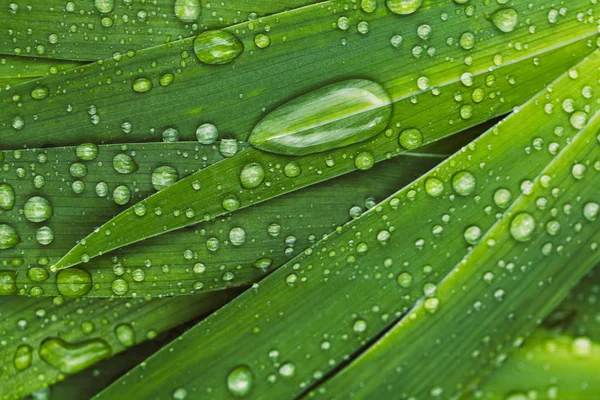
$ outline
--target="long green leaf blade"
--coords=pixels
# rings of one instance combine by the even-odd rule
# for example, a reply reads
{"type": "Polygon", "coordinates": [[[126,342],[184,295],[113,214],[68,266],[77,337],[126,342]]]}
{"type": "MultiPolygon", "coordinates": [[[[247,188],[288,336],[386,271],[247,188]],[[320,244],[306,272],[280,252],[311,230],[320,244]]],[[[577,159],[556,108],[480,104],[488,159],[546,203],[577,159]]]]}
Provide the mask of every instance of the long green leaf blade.
{"type": "Polygon", "coordinates": [[[75,60],[95,60],[104,59],[118,53],[124,54],[191,36],[208,29],[213,29],[284,11],[288,9],[305,6],[314,2],[310,0],[274,0],[258,2],[250,2],[246,0],[230,0],[223,2],[159,0],[144,2],[104,0],[69,2],[54,0],[31,0],[27,4],[6,0],[1,0],[0,7],[3,11],[0,15],[0,53],[7,54],[75,60]]]}

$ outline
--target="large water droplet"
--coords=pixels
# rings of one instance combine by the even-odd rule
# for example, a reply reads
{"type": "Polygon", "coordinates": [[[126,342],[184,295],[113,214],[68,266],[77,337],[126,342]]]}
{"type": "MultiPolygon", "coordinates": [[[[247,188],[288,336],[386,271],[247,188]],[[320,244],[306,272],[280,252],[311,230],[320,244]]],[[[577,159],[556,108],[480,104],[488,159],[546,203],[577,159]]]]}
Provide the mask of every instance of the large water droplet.
{"type": "Polygon", "coordinates": [[[210,30],[202,33],[197,36],[194,41],[194,50],[197,57],[201,62],[211,65],[220,65],[229,63],[236,59],[244,50],[244,46],[237,36],[229,32],[221,30],[210,30]]]}
{"type": "Polygon", "coordinates": [[[253,376],[252,372],[248,366],[242,365],[233,369],[229,374],[227,378],[227,387],[231,394],[236,397],[242,397],[248,395],[252,389],[253,381],[253,376]]]}
{"type": "Polygon", "coordinates": [[[243,188],[250,189],[258,187],[263,181],[265,177],[265,172],[263,167],[258,163],[253,162],[244,166],[241,172],[240,177],[240,183],[243,188]]]}
{"type": "Polygon", "coordinates": [[[76,343],[70,344],[59,338],[53,337],[43,341],[39,350],[39,355],[41,359],[64,374],[74,374],[108,357],[112,354],[112,348],[103,340],[97,339],[76,343]]]}
{"type": "Polygon", "coordinates": [[[346,146],[367,140],[384,130],[388,124],[392,112],[391,99],[384,89],[376,83],[366,80],[348,80],[320,88],[290,101],[271,112],[256,125],[251,134],[249,140],[252,145],[262,150],[285,155],[306,155],[346,146]]]}
{"type": "Polygon", "coordinates": [[[0,207],[2,210],[9,211],[14,207],[15,199],[15,193],[13,189],[10,185],[6,183],[2,183],[0,186],[0,207]]]}
{"type": "Polygon", "coordinates": [[[536,226],[535,220],[528,212],[523,212],[515,216],[511,222],[510,227],[510,232],[514,239],[520,242],[525,242],[531,240],[536,226]]]}
{"type": "Polygon", "coordinates": [[[116,155],[113,159],[113,166],[115,170],[119,173],[124,174],[129,174],[137,171],[138,167],[137,163],[133,159],[133,158],[126,154],[121,154],[116,155]]]}
{"type": "Polygon", "coordinates": [[[90,161],[95,159],[98,155],[99,149],[97,145],[92,143],[86,143],[79,145],[76,149],[76,156],[82,160],[90,161]]]}
{"type": "Polygon", "coordinates": [[[20,371],[27,369],[31,365],[32,359],[32,347],[26,344],[23,344],[18,346],[15,352],[13,359],[13,364],[16,369],[20,371]]]}
{"type": "Polygon", "coordinates": [[[119,324],[115,329],[115,334],[117,338],[122,345],[126,347],[130,347],[135,345],[135,332],[132,327],[128,324],[119,324]]]}
{"type": "Polygon", "coordinates": [[[387,8],[392,12],[396,14],[405,15],[411,14],[417,11],[422,4],[422,0],[387,0],[386,3],[387,8]]]}
{"type": "Polygon", "coordinates": [[[476,185],[476,181],[474,176],[470,172],[466,171],[460,171],[453,176],[452,181],[452,187],[456,193],[462,196],[467,196],[473,193],[475,189],[476,185]]]}
{"type": "Polygon", "coordinates": [[[77,268],[68,268],[70,269],[61,270],[57,275],[56,282],[58,291],[66,297],[79,297],[84,295],[90,291],[92,287],[92,277],[87,271],[77,268]]]}
{"type": "Polygon", "coordinates": [[[518,15],[517,11],[511,8],[504,8],[506,9],[501,9],[495,12],[492,17],[492,20],[495,26],[501,31],[506,33],[511,32],[515,29],[518,23],[518,15]]]}
{"type": "Polygon", "coordinates": [[[151,177],[151,181],[154,188],[158,191],[163,189],[177,182],[179,178],[178,172],[175,168],[168,166],[160,166],[153,170],[151,177]]]}
{"type": "Polygon", "coordinates": [[[201,12],[201,7],[200,0],[175,0],[174,10],[175,14],[178,19],[184,22],[189,23],[196,21],[199,16],[201,12]]]}
{"type": "Polygon", "coordinates": [[[38,196],[34,196],[27,201],[24,206],[24,214],[27,219],[32,222],[41,222],[45,221],[51,217],[53,213],[53,209],[50,203],[47,199],[38,196]]]}

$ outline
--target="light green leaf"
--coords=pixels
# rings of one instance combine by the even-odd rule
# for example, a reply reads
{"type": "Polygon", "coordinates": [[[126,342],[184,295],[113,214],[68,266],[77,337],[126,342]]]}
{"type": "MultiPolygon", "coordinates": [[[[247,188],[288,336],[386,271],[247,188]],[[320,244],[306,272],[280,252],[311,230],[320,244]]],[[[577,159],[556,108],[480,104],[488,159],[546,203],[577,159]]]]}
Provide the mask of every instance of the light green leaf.
{"type": "Polygon", "coordinates": [[[0,37],[0,53],[17,55],[77,60],[95,60],[108,58],[114,54],[132,54],[141,49],[178,40],[204,31],[241,22],[313,3],[311,0],[274,0],[255,2],[243,0],[229,0],[225,2],[216,2],[196,0],[157,0],[149,2],[139,2],[131,0],[91,0],[87,1],[31,0],[25,3],[5,0],[0,3],[0,26],[2,30],[0,37]]]}
{"type": "Polygon", "coordinates": [[[490,131],[414,183],[313,246],[179,338],[176,342],[158,353],[101,393],[97,399],[136,395],[142,398],[166,398],[179,388],[217,398],[228,398],[243,392],[251,398],[289,398],[300,395],[341,366],[401,320],[405,321],[332,381],[328,395],[344,397],[349,393],[377,397],[392,387],[396,393],[425,397],[439,384],[445,396],[452,396],[472,382],[472,373],[483,374],[481,364],[500,354],[555,306],[584,273],[598,262],[594,189],[599,183],[597,159],[600,149],[596,136],[600,121],[600,104],[588,94],[600,90],[597,74],[600,55],[597,51],[584,63],[578,66],[490,131]],[[461,351],[453,352],[451,369],[432,357],[448,354],[438,351],[435,342],[448,343],[454,330],[461,332],[461,351]],[[492,348],[499,344],[499,353],[485,352],[473,361],[471,350],[481,350],[481,340],[489,334],[492,348]],[[417,319],[401,318],[416,304],[417,319]],[[563,100],[572,99],[573,109],[561,110],[563,100]],[[406,335],[402,352],[395,338],[406,335]],[[555,231],[556,224],[547,225],[554,218],[563,228],[555,231]],[[476,313],[477,300],[486,308],[476,313]],[[369,361],[375,358],[380,361],[375,368],[369,361]],[[424,352],[433,362],[423,363],[424,352]],[[398,376],[395,366],[400,366],[404,375],[398,376]],[[507,324],[507,315],[516,321],[507,324]],[[360,375],[351,374],[360,367],[360,375]],[[189,348],[199,349],[190,355],[189,348]]]}

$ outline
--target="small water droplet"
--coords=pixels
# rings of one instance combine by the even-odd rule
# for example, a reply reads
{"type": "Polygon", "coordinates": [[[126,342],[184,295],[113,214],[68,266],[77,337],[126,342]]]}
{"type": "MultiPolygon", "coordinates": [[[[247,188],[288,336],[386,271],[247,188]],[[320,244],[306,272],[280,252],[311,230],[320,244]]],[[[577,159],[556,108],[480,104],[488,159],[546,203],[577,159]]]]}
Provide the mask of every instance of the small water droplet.
{"type": "Polygon", "coordinates": [[[535,220],[528,212],[524,212],[516,215],[512,220],[510,226],[510,233],[514,239],[520,242],[525,242],[531,240],[536,226],[535,220]]]}
{"type": "Polygon", "coordinates": [[[248,366],[242,365],[233,369],[229,374],[227,378],[227,387],[229,391],[233,396],[238,397],[242,397],[247,395],[251,392],[254,378],[252,372],[248,366]]]}
{"type": "Polygon", "coordinates": [[[518,21],[518,15],[517,11],[511,8],[505,8],[497,11],[492,15],[492,20],[495,26],[501,31],[507,33],[512,32],[517,27],[518,21]]]}

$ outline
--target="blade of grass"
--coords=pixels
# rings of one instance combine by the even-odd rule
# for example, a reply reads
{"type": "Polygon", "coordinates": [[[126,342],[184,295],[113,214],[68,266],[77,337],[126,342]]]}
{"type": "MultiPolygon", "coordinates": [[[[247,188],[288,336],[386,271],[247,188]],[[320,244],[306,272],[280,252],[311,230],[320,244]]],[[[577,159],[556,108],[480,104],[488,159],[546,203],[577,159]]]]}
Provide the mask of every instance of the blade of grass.
{"type": "Polygon", "coordinates": [[[58,0],[30,0],[27,5],[9,0],[1,0],[0,7],[3,11],[0,15],[0,29],[3,33],[0,37],[0,53],[7,54],[75,60],[97,60],[109,57],[116,53],[126,53],[166,43],[196,34],[207,29],[213,29],[306,5],[316,2],[312,0],[282,0],[255,2],[244,0],[229,0],[225,2],[187,1],[190,12],[180,20],[176,14],[175,0],[159,0],[148,2],[126,1],[82,2],[66,2],[58,0]],[[100,3],[102,7],[96,7],[95,3],[100,3]]]}
{"type": "Polygon", "coordinates": [[[0,79],[27,78],[37,78],[47,76],[56,75],[66,70],[85,65],[79,62],[56,60],[37,58],[28,58],[13,56],[0,56],[0,79]]]}
{"type": "MultiPolygon", "coordinates": [[[[236,291],[224,291],[218,293],[163,299],[146,300],[142,299],[93,299],[35,298],[15,297],[3,298],[0,308],[0,337],[2,342],[0,386],[2,390],[0,396],[2,400],[21,398],[39,389],[63,380],[67,375],[44,361],[39,357],[39,349],[42,342],[50,338],[59,338],[71,344],[76,344],[91,340],[103,341],[110,347],[112,356],[134,345],[153,338],[158,334],[190,320],[197,318],[216,309],[234,297],[236,291]]],[[[82,364],[87,364],[85,354],[82,364]]],[[[88,366],[95,364],[90,362],[88,366]]]]}
{"type": "MultiPolygon", "coordinates": [[[[551,287],[560,298],[562,285],[569,286],[585,268],[590,257],[598,257],[588,242],[598,231],[591,221],[583,221],[582,203],[589,201],[597,178],[594,161],[598,153],[596,139],[599,117],[585,125],[580,110],[586,109],[588,119],[597,114],[600,106],[584,87],[591,86],[592,92],[600,90],[596,77],[600,54],[594,53],[587,62],[569,74],[530,101],[511,116],[430,172],[359,218],[333,233],[264,279],[257,285],[184,334],[166,350],[160,351],[98,395],[97,400],[116,397],[166,398],[179,388],[216,398],[227,398],[244,393],[249,397],[290,398],[301,394],[352,358],[354,354],[395,324],[424,294],[444,297],[440,306],[452,310],[444,302],[450,289],[460,290],[447,275],[468,254],[486,259],[488,250],[508,249],[544,260],[552,271],[572,256],[580,257],[578,267],[558,273],[551,287]],[[559,191],[559,200],[545,194],[552,189],[542,187],[536,179],[552,164],[570,168],[581,161],[588,169],[576,190],[583,195],[572,203],[572,216],[559,215],[564,227],[552,240],[554,246],[550,257],[543,256],[537,242],[548,237],[536,224],[535,249],[523,251],[529,245],[513,240],[504,240],[507,217],[512,217],[511,205],[517,202],[535,208],[539,192],[550,203],[577,196],[559,191]],[[486,232],[502,228],[495,248],[489,249],[486,232]],[[574,113],[559,111],[558,107],[567,97],[575,101],[574,113]],[[571,221],[582,224],[576,236],[567,224],[571,221]],[[558,105],[553,112],[546,104],[558,105]],[[520,196],[521,191],[530,192],[529,196],[520,196]]],[[[519,298],[507,285],[504,302],[493,299],[476,299],[497,302],[499,310],[519,298]]],[[[394,374],[395,369],[376,367],[367,374],[394,374]]],[[[430,385],[436,374],[418,378],[414,385],[430,385]]],[[[531,300],[532,308],[541,301],[553,303],[552,299],[531,300]]],[[[430,318],[442,318],[446,309],[433,314],[430,318]]],[[[473,306],[472,294],[460,292],[473,306]]],[[[556,173],[557,183],[562,182],[562,171],[556,173]]],[[[529,274],[523,280],[529,283],[536,277],[529,274]]],[[[492,284],[511,278],[498,276],[492,284]]],[[[529,313],[525,311],[516,316],[519,320],[529,313]]],[[[516,230],[515,235],[523,240],[522,231],[516,230]]],[[[500,318],[492,326],[507,322],[500,318]]],[[[460,268],[450,276],[462,274],[460,268]]],[[[542,210],[533,212],[538,219],[542,210]]],[[[436,302],[427,302],[430,309],[436,302]]]]}
{"type": "Polygon", "coordinates": [[[463,399],[496,400],[526,400],[533,397],[542,400],[560,399],[579,400],[588,400],[600,397],[600,382],[597,378],[597,372],[600,368],[600,344],[585,339],[562,335],[556,335],[538,328],[528,339],[523,346],[517,350],[501,368],[493,372],[473,394],[464,396],[463,399]]]}
{"type": "MultiPolygon", "coordinates": [[[[299,157],[291,157],[266,153],[250,148],[223,162],[189,177],[140,203],[148,209],[160,208],[167,214],[180,214],[167,220],[148,213],[141,219],[131,207],[89,235],[67,254],[54,268],[59,269],[74,265],[119,247],[225,214],[238,208],[243,208],[346,173],[357,169],[356,162],[357,154],[371,154],[376,162],[402,154],[405,150],[398,145],[398,134],[391,130],[368,143],[327,152],[299,157]],[[265,183],[251,190],[241,187],[239,174],[244,167],[253,163],[264,165],[265,183]],[[300,175],[286,173],[286,166],[296,168],[300,175]],[[194,190],[193,182],[200,182],[203,188],[199,191],[194,190]],[[183,210],[193,210],[193,215],[190,219],[183,210]],[[105,235],[109,229],[112,235],[105,235]]],[[[443,105],[442,101],[449,101],[444,94],[419,100],[414,106],[416,113],[400,118],[402,127],[418,126],[424,134],[424,143],[429,143],[457,132],[471,124],[478,123],[507,111],[514,105],[522,103],[543,80],[536,67],[530,69],[531,60],[525,58],[519,62],[499,68],[495,74],[509,76],[519,76],[525,87],[511,84],[511,78],[496,83],[496,90],[501,86],[502,96],[489,98],[486,104],[492,111],[484,110],[467,120],[452,120],[456,110],[443,105]],[[438,110],[434,121],[427,117],[432,109],[438,110]]],[[[567,68],[571,61],[569,54],[579,54],[590,51],[587,39],[539,57],[551,65],[555,60],[561,64],[552,67],[552,72],[546,71],[544,78],[567,68]]],[[[463,85],[459,80],[442,89],[447,96],[462,90],[463,85]]],[[[491,75],[483,71],[475,80],[482,83],[491,75]]]]}
{"type": "Polygon", "coordinates": [[[575,0],[570,5],[568,15],[551,25],[544,7],[529,8],[527,0],[512,0],[522,20],[538,27],[534,35],[524,25],[509,33],[500,33],[486,17],[501,8],[493,2],[479,6],[473,16],[465,7],[449,2],[427,2],[417,13],[407,16],[393,15],[382,6],[370,14],[354,8],[352,2],[325,2],[271,16],[226,28],[243,42],[246,50],[230,66],[203,65],[194,54],[194,37],[102,61],[61,75],[22,85],[0,94],[1,116],[0,145],[5,149],[79,144],[83,141],[103,143],[158,141],[166,128],[178,128],[181,140],[196,140],[195,133],[200,123],[211,122],[223,136],[244,140],[264,113],[285,101],[329,83],[360,77],[376,82],[385,88],[394,102],[394,116],[390,122],[391,136],[380,135],[377,140],[383,154],[396,152],[398,128],[420,127],[426,142],[440,137],[439,129],[431,129],[421,113],[432,109],[445,110],[442,127],[453,132],[506,112],[542,88],[541,74],[552,74],[554,67],[563,70],[589,53],[597,34],[597,26],[587,17],[578,19],[576,15],[590,10],[589,0],[575,0]],[[456,44],[457,38],[467,30],[478,32],[474,49],[466,50],[456,44]],[[150,79],[153,89],[144,93],[133,91],[133,83],[139,79],[150,79]],[[433,33],[427,41],[416,35],[417,27],[425,22],[431,23],[433,33]],[[271,45],[263,49],[256,47],[255,36],[267,33],[271,38],[271,45]],[[42,100],[31,99],[30,92],[39,87],[48,88],[48,96],[42,100]],[[342,15],[354,23],[349,31],[333,27],[342,15]],[[367,35],[355,31],[358,20],[372,24],[367,35]],[[389,39],[398,33],[404,36],[402,47],[396,49],[389,39]],[[587,38],[586,42],[565,52],[557,49],[587,38]],[[418,77],[428,77],[428,89],[420,89],[417,84],[418,77]],[[158,83],[167,73],[174,80],[165,87],[158,83]],[[526,59],[519,70],[510,70],[510,64],[526,59]],[[131,131],[122,129],[125,122],[131,124],[131,131]],[[94,117],[87,112],[93,105],[95,109],[94,117]],[[13,99],[16,94],[22,99],[16,104],[13,99]],[[426,54],[425,46],[436,51],[426,54]],[[464,96],[453,96],[460,90],[464,96]]]}

